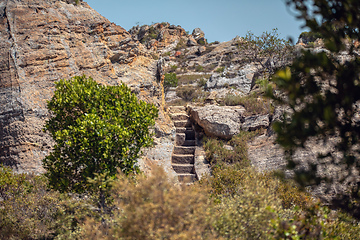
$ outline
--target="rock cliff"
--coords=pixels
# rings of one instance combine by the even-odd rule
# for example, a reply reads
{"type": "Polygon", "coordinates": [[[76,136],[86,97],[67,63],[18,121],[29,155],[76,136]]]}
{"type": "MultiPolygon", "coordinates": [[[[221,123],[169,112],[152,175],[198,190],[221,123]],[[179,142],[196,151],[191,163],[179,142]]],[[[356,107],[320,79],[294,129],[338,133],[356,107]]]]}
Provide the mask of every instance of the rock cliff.
{"type": "MultiPolygon", "coordinates": [[[[94,10],[85,2],[54,0],[5,0],[0,2],[0,162],[12,166],[20,172],[42,172],[41,161],[49,152],[53,143],[48,135],[42,132],[42,127],[48,116],[46,108],[46,101],[50,99],[54,90],[54,81],[61,79],[68,79],[75,75],[80,75],[84,74],[103,84],[117,85],[123,82],[129,85],[136,94],[143,100],[155,103],[159,108],[160,104],[161,92],[159,84],[156,80],[156,61],[150,57],[148,50],[121,27],[110,22],[94,10]]],[[[170,140],[175,131],[173,125],[165,114],[161,112],[155,131],[157,135],[156,142],[160,143],[164,140],[168,145],[157,144],[157,148],[162,149],[162,155],[158,158],[171,158],[172,145],[170,140]]],[[[151,154],[143,159],[151,158],[151,154]]],[[[144,160],[140,164],[145,165],[144,160]]]]}

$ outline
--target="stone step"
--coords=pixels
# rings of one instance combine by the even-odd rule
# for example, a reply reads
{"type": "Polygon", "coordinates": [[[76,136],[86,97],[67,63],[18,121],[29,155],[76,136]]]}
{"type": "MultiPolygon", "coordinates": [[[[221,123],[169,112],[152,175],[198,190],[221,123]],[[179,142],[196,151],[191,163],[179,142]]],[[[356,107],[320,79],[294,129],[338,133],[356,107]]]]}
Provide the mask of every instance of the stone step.
{"type": "Polygon", "coordinates": [[[175,114],[171,114],[171,119],[174,121],[181,121],[188,120],[189,118],[189,116],[185,113],[173,113],[175,114]]]}
{"type": "Polygon", "coordinates": [[[172,164],[172,166],[175,172],[179,174],[185,174],[183,173],[187,174],[192,173],[190,174],[195,174],[195,169],[193,164],[172,164]]]}
{"type": "Polygon", "coordinates": [[[176,133],[185,133],[187,130],[191,130],[191,128],[181,127],[177,128],[176,129],[176,133]]]}
{"type": "Polygon", "coordinates": [[[173,152],[174,155],[179,155],[181,154],[186,155],[191,154],[195,154],[195,146],[186,147],[180,146],[175,146],[173,152]]]}
{"type": "Polygon", "coordinates": [[[197,178],[196,174],[178,174],[178,176],[179,182],[184,183],[192,183],[196,181],[197,179],[197,178]]]}
{"type": "Polygon", "coordinates": [[[192,125],[191,121],[188,119],[189,120],[175,121],[174,120],[174,125],[176,128],[185,127],[191,127],[192,125]]]}
{"type": "Polygon", "coordinates": [[[168,109],[169,112],[172,113],[182,112],[186,113],[186,107],[184,106],[170,106],[168,109]]]}
{"type": "Polygon", "coordinates": [[[178,146],[196,146],[196,144],[195,140],[185,140],[183,144],[181,145],[178,146]]]}
{"type": "Polygon", "coordinates": [[[174,155],[176,154],[172,155],[172,163],[175,164],[194,164],[194,156],[193,154],[185,155],[174,155]]]}

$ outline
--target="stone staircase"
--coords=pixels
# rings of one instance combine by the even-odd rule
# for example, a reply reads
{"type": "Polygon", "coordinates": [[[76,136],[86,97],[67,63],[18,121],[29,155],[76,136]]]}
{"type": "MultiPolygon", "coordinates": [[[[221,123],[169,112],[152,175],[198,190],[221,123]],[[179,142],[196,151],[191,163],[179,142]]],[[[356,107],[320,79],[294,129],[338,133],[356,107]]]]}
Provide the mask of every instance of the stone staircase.
{"type": "Polygon", "coordinates": [[[195,171],[194,162],[195,158],[196,142],[196,137],[191,122],[184,106],[171,106],[169,109],[172,119],[176,128],[176,136],[174,150],[172,156],[172,166],[174,170],[178,175],[179,183],[191,183],[197,180],[197,176],[195,171]]]}

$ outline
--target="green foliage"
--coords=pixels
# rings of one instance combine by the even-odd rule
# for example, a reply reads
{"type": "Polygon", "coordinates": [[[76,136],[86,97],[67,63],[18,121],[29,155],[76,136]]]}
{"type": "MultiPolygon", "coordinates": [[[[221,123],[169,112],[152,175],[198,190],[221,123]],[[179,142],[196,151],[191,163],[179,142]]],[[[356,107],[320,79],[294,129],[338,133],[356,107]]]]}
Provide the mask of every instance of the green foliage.
{"type": "MultiPolygon", "coordinates": [[[[297,148],[302,148],[309,140],[314,139],[324,143],[329,143],[329,138],[334,136],[338,139],[333,142],[334,146],[318,155],[318,161],[309,163],[303,160],[301,164],[306,164],[310,167],[300,172],[297,171],[295,177],[302,186],[317,185],[323,182],[334,182],[338,184],[347,182],[348,192],[341,192],[333,202],[333,207],[340,207],[360,219],[360,207],[359,182],[353,173],[360,170],[359,157],[360,123],[356,118],[360,108],[354,104],[360,101],[360,59],[354,43],[360,41],[359,24],[360,2],[351,0],[339,1],[332,1],[316,0],[309,3],[298,0],[288,0],[287,4],[291,7],[296,7],[298,18],[306,20],[306,25],[313,32],[321,34],[327,52],[314,52],[304,50],[301,55],[294,61],[291,67],[278,72],[274,80],[278,88],[286,97],[273,96],[272,91],[268,91],[268,95],[290,108],[291,112],[286,113],[284,117],[286,121],[275,123],[274,128],[278,135],[277,140],[285,149],[289,159],[289,167],[294,169],[301,163],[291,158],[297,148]],[[341,173],[320,173],[321,169],[329,169],[341,166],[341,173]],[[347,53],[346,61],[341,61],[338,54],[341,50],[347,53]]],[[[327,184],[328,189],[332,188],[331,184],[327,184]]]]}
{"type": "Polygon", "coordinates": [[[240,41],[238,45],[241,50],[243,50],[250,62],[257,62],[262,68],[262,72],[263,76],[268,78],[274,74],[277,69],[282,68],[289,64],[293,56],[293,47],[290,42],[290,41],[280,38],[276,28],[269,32],[265,32],[259,36],[255,36],[252,32],[248,32],[244,39],[240,41]]]}
{"type": "Polygon", "coordinates": [[[88,202],[83,199],[78,199],[70,198],[66,195],[47,190],[47,180],[42,176],[37,176],[26,174],[14,174],[11,169],[6,167],[0,167],[0,184],[2,200],[0,202],[0,239],[74,239],[78,233],[80,224],[85,218],[90,216],[95,217],[95,212],[91,212],[88,207],[88,202]]]}
{"type": "Polygon", "coordinates": [[[177,70],[178,66],[176,65],[171,65],[170,68],[170,72],[175,72],[177,70]]]}
{"type": "Polygon", "coordinates": [[[176,75],[176,73],[165,73],[164,76],[164,87],[166,92],[170,87],[177,87],[178,85],[178,79],[176,75]]]}
{"type": "Polygon", "coordinates": [[[218,67],[215,71],[218,73],[223,73],[225,69],[225,67],[218,67]]]}
{"type": "Polygon", "coordinates": [[[166,52],[162,55],[165,56],[171,56],[171,52],[166,52]]]}
{"type": "Polygon", "coordinates": [[[94,178],[95,174],[106,173],[111,177],[115,175],[118,169],[127,174],[139,171],[136,162],[141,152],[141,148],[152,145],[152,135],[149,130],[157,116],[158,110],[152,105],[139,100],[126,85],[114,86],[103,86],[98,84],[91,78],[77,76],[69,80],[61,80],[56,83],[56,89],[53,97],[48,103],[48,108],[53,116],[46,123],[45,128],[56,142],[53,152],[43,160],[43,166],[47,170],[46,175],[48,177],[50,186],[62,192],[70,191],[81,192],[92,190],[87,178],[94,178]]]}
{"type": "Polygon", "coordinates": [[[224,146],[224,141],[219,140],[212,138],[206,139],[204,145],[205,155],[210,164],[214,166],[218,165],[222,165],[224,163],[231,163],[231,164],[235,163],[240,164],[244,166],[248,166],[249,162],[247,152],[247,142],[258,134],[259,134],[259,131],[248,132],[242,131],[239,134],[234,136],[231,140],[227,142],[228,146],[226,149],[224,146]]]}
{"type": "Polygon", "coordinates": [[[158,33],[158,31],[152,26],[151,26],[148,31],[145,35],[140,41],[141,43],[145,44],[149,42],[149,41],[153,39],[157,39],[158,33]]]}
{"type": "Polygon", "coordinates": [[[192,83],[198,80],[203,78],[208,79],[209,79],[211,75],[209,74],[197,74],[193,75],[184,75],[178,76],[179,82],[179,83],[183,85],[186,84],[192,83]]]}

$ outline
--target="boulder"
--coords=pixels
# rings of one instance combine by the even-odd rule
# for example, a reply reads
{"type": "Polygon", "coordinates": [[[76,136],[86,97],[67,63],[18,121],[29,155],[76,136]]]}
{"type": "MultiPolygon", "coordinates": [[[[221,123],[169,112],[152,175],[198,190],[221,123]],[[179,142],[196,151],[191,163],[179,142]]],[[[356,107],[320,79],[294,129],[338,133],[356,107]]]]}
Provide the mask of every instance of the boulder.
{"type": "Polygon", "coordinates": [[[191,47],[192,46],[197,46],[197,42],[196,41],[193,37],[189,37],[187,42],[187,46],[191,47]]]}
{"type": "Polygon", "coordinates": [[[253,84],[254,76],[257,70],[255,66],[251,64],[249,64],[244,67],[238,71],[234,72],[230,71],[224,71],[226,72],[220,74],[218,73],[214,73],[207,82],[205,87],[209,89],[214,88],[219,88],[234,87],[241,91],[245,94],[249,93],[251,89],[253,84]]]}
{"type": "Polygon", "coordinates": [[[243,113],[245,112],[245,108],[241,106],[225,106],[210,105],[202,107],[195,107],[191,106],[189,107],[191,119],[204,129],[206,135],[211,136],[218,137],[224,139],[231,139],[235,135],[239,133],[241,126],[244,121],[243,113]]]}
{"type": "Polygon", "coordinates": [[[205,35],[203,31],[199,28],[195,28],[192,33],[193,38],[197,41],[200,39],[205,37],[205,35]]]}

